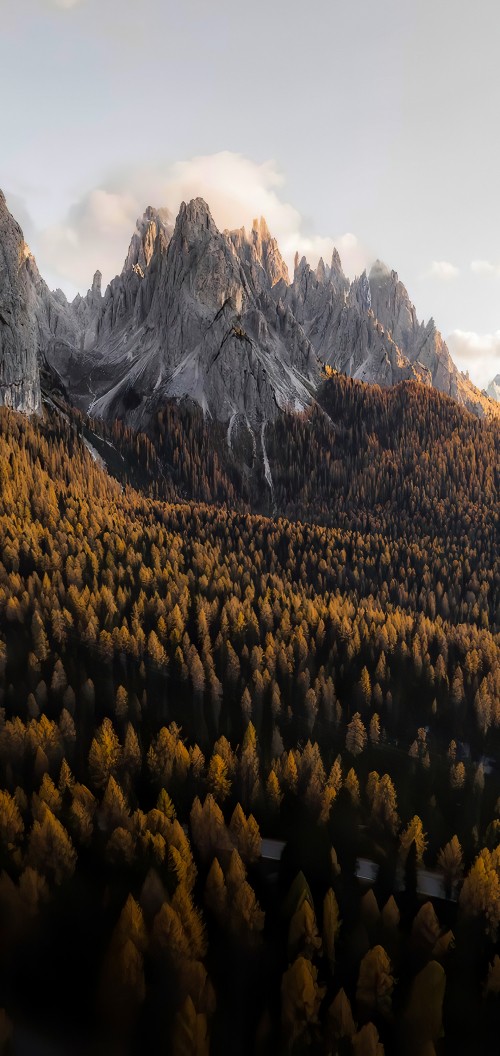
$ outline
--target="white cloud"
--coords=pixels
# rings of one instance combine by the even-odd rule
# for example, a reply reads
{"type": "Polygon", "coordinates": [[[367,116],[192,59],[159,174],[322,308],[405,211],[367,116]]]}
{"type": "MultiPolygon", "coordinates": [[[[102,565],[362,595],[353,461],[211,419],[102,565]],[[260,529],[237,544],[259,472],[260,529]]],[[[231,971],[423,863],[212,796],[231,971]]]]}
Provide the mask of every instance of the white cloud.
{"type": "Polygon", "coordinates": [[[39,267],[57,276],[65,288],[87,289],[96,268],[100,268],[106,282],[121,269],[136,220],[148,205],[167,206],[175,217],[181,202],[202,195],[207,201],[218,228],[250,227],[255,217],[264,216],[288,264],[292,267],[295,252],[306,255],[314,267],[321,255],[329,262],[335,244],[338,248],[346,272],[352,276],[361,272],[369,263],[367,252],[352,233],[344,233],[335,238],[306,233],[300,212],[282,197],[284,178],[272,160],[258,164],[240,154],[222,152],[175,163],[166,168],[142,168],[122,173],[86,194],[73,206],[61,223],[42,232],[36,248],[39,267]]]}
{"type": "Polygon", "coordinates": [[[493,264],[492,262],[484,260],[475,260],[470,263],[471,271],[475,274],[485,276],[500,277],[500,265],[493,264]]]}
{"type": "Polygon", "coordinates": [[[77,6],[82,0],[45,0],[45,3],[48,3],[49,6],[65,10],[68,10],[72,8],[77,6]]]}
{"type": "Polygon", "coordinates": [[[500,371],[500,330],[493,333],[480,334],[457,329],[452,332],[447,339],[448,346],[457,364],[461,370],[469,370],[475,381],[479,386],[485,388],[489,383],[500,371]]]}
{"type": "Polygon", "coordinates": [[[91,191],[70,209],[63,222],[48,228],[41,232],[36,242],[37,263],[43,276],[45,269],[59,279],[66,289],[76,288],[85,291],[89,286],[95,271],[100,268],[107,282],[121,268],[128,243],[133,232],[138,214],[143,211],[132,193],[112,193],[101,187],[91,191]]]}
{"type": "Polygon", "coordinates": [[[427,273],[428,277],[436,278],[441,280],[448,281],[456,278],[460,273],[459,268],[447,261],[433,261],[427,273]]]}

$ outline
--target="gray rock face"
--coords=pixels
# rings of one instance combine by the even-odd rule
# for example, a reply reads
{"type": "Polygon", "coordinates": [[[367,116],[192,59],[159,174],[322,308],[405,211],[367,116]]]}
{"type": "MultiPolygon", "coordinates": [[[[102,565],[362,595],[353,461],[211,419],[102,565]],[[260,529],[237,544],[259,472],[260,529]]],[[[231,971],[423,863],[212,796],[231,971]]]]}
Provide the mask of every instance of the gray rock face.
{"type": "Polygon", "coordinates": [[[321,260],[315,273],[304,258],[296,263],[293,283],[285,290],[280,287],[280,292],[307,334],[321,362],[337,370],[364,381],[386,385],[417,378],[428,384],[431,378],[425,369],[413,366],[403,354],[391,336],[375,317],[371,307],[370,287],[365,273],[350,285],[343,272],[337,251],[334,251],[331,268],[327,269],[321,260]]]}
{"type": "Polygon", "coordinates": [[[482,395],[466,376],[460,372],[454,363],[445,342],[431,318],[427,324],[419,321],[406,289],[395,271],[390,271],[381,261],[376,261],[370,272],[369,280],[372,310],[379,321],[388,331],[407,359],[415,367],[423,367],[429,372],[433,386],[481,416],[487,408],[482,395]]]}
{"type": "Polygon", "coordinates": [[[231,237],[217,230],[205,201],[198,199],[182,205],[169,243],[158,241],[142,278],[133,270],[138,284],[134,299],[150,309],[133,315],[133,330],[121,329],[118,340],[114,328],[103,341],[105,308],[98,324],[98,342],[90,354],[92,365],[90,373],[95,395],[91,412],[105,416],[124,415],[135,424],[145,420],[164,399],[190,397],[210,415],[229,422],[240,416],[253,427],[276,415],[280,406],[305,407],[319,379],[319,368],[312,348],[288,307],[270,297],[263,260],[269,268],[272,255],[262,246],[262,227],[257,242],[236,239],[243,256],[238,253],[231,237]],[[110,387],[108,372],[111,363],[114,384],[110,387]],[[141,297],[143,283],[149,291],[146,297],[141,297]],[[259,282],[254,278],[258,267],[259,282]]]}
{"type": "Polygon", "coordinates": [[[21,229],[9,212],[3,195],[0,190],[0,403],[27,413],[38,412],[41,406],[40,365],[50,358],[67,357],[78,341],[79,325],[62,292],[51,293],[39,274],[36,264],[24,239],[21,229]]]}
{"type": "Polygon", "coordinates": [[[112,387],[117,380],[117,366],[123,361],[130,363],[129,350],[142,327],[151,306],[160,260],[166,250],[172,231],[168,211],[149,208],[137,222],[121,274],[113,279],[103,295],[101,289],[101,274],[97,271],[91,287],[85,297],[78,296],[66,307],[75,331],[75,340],[64,347],[49,350],[47,357],[50,366],[57,374],[77,405],[84,410],[106,389],[112,387]]]}
{"type": "Polygon", "coordinates": [[[231,241],[240,259],[243,263],[249,279],[256,288],[262,287],[269,290],[282,280],[288,285],[289,281],[288,269],[282,257],[276,240],[271,236],[265,219],[261,216],[260,220],[255,219],[251,230],[248,234],[244,227],[235,231],[229,231],[223,232],[231,241]]]}
{"type": "Polygon", "coordinates": [[[0,404],[28,413],[39,411],[41,401],[38,357],[36,306],[37,301],[35,285],[33,281],[33,262],[19,226],[8,211],[4,196],[0,191],[0,404]]]}
{"type": "Polygon", "coordinates": [[[416,335],[420,328],[414,307],[411,303],[406,289],[399,280],[396,272],[390,270],[378,259],[370,270],[369,280],[371,305],[374,314],[385,329],[390,332],[393,339],[405,355],[414,347],[416,335]]]}
{"type": "Polygon", "coordinates": [[[487,395],[492,399],[500,403],[500,374],[497,374],[495,378],[491,381],[486,390],[487,395]]]}

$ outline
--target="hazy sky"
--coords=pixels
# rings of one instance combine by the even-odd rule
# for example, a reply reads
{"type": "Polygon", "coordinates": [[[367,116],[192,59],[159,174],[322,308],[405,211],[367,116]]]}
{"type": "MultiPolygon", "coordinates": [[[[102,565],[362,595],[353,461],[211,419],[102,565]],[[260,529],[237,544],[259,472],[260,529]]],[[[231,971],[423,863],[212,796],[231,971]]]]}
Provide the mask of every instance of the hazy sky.
{"type": "Polygon", "coordinates": [[[137,215],[149,204],[169,206],[174,213],[182,199],[199,193],[207,198],[219,226],[241,226],[263,212],[289,260],[297,247],[315,264],[320,253],[329,255],[335,239],[348,272],[354,274],[378,256],[400,273],[422,318],[432,315],[449,341],[456,359],[483,386],[500,370],[500,74],[500,2],[489,0],[243,0],[0,0],[0,184],[32,247],[44,277],[70,294],[87,288],[98,266],[107,280],[120,269],[137,215]]]}

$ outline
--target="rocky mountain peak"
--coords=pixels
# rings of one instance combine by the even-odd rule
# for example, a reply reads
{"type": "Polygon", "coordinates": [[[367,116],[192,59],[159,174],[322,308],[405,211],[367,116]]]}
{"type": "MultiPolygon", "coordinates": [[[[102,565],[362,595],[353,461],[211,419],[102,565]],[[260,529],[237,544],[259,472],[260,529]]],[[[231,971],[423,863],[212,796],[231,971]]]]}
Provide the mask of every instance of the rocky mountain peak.
{"type": "Polygon", "coordinates": [[[39,412],[41,405],[40,364],[45,365],[48,356],[53,349],[73,347],[77,339],[78,323],[62,291],[53,295],[39,274],[35,261],[24,239],[22,230],[8,209],[4,194],[0,191],[0,403],[27,413],[39,412]]]}
{"type": "Polygon", "coordinates": [[[331,264],[329,274],[329,280],[333,287],[337,296],[341,299],[345,299],[349,291],[350,284],[344,272],[340,256],[335,246],[332,253],[331,264]]]}
{"type": "Polygon", "coordinates": [[[277,242],[271,235],[265,218],[261,217],[253,220],[252,228],[248,234],[244,227],[231,231],[225,231],[224,235],[230,240],[245,268],[250,281],[255,285],[271,289],[282,281],[288,286],[289,280],[288,269],[281,255],[277,242]]]}
{"type": "Polygon", "coordinates": [[[136,225],[122,273],[112,280],[103,296],[101,274],[96,272],[88,293],[69,304],[60,291],[52,295],[41,278],[19,227],[8,211],[4,195],[0,193],[0,401],[29,413],[40,408],[40,363],[81,407],[105,418],[121,417],[142,429],[165,399],[193,399],[208,414],[226,422],[243,421],[258,430],[282,408],[304,408],[319,384],[321,362],[349,375],[386,386],[410,378],[431,384],[481,414],[492,405],[457,369],[433,321],[422,324],[397,274],[380,261],[349,284],[335,248],[330,268],[322,257],[313,271],[305,257],[296,254],[293,283],[264,217],[254,221],[251,230],[219,231],[203,198],[196,198],[181,205],[174,227],[168,211],[148,207],[136,225]]]}
{"type": "Polygon", "coordinates": [[[158,240],[159,253],[164,252],[172,235],[173,227],[171,213],[166,209],[158,209],[148,206],[143,215],[136,221],[136,229],[132,237],[125,263],[124,270],[130,271],[135,270],[142,278],[149,267],[158,240]]]}
{"type": "Polygon", "coordinates": [[[315,273],[318,282],[322,283],[326,282],[329,274],[327,271],[324,261],[322,257],[320,257],[315,273]]]}
{"type": "Polygon", "coordinates": [[[367,312],[371,310],[371,296],[370,283],[365,269],[360,276],[354,279],[351,285],[349,293],[349,300],[351,304],[356,303],[363,311],[367,312]]]}
{"type": "Polygon", "coordinates": [[[390,269],[384,262],[378,259],[372,264],[369,275],[370,282],[377,282],[381,281],[386,282],[392,275],[396,275],[397,280],[397,274],[390,269]]]}
{"type": "Polygon", "coordinates": [[[410,354],[414,346],[417,333],[420,329],[415,310],[404,285],[400,282],[397,272],[388,268],[386,264],[378,259],[370,270],[369,280],[371,299],[371,306],[375,316],[386,330],[391,334],[394,341],[405,354],[410,354]]]}
{"type": "Polygon", "coordinates": [[[303,255],[299,258],[298,251],[295,255],[294,274],[294,281],[296,280],[300,281],[303,277],[311,272],[311,269],[306,257],[303,255]]]}
{"type": "Polygon", "coordinates": [[[96,296],[100,297],[102,290],[102,274],[100,270],[96,270],[94,274],[91,289],[91,293],[96,296]]]}
{"type": "Polygon", "coordinates": [[[211,233],[217,233],[217,229],[212,217],[209,207],[205,200],[201,196],[186,202],[182,202],[179,211],[175,224],[174,234],[191,234],[192,232],[205,230],[211,233]]]}
{"type": "Polygon", "coordinates": [[[331,271],[334,272],[344,274],[340,256],[338,251],[336,247],[333,248],[331,263],[331,271]]]}
{"type": "Polygon", "coordinates": [[[254,218],[252,226],[252,232],[256,232],[259,239],[264,242],[271,240],[271,234],[265,217],[261,216],[260,218],[254,218]]]}

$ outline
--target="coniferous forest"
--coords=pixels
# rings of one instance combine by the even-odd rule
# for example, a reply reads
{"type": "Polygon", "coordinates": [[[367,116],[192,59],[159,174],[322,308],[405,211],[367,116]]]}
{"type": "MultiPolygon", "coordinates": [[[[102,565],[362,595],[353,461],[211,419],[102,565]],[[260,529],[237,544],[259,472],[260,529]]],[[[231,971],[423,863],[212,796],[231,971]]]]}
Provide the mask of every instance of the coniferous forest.
{"type": "Polygon", "coordinates": [[[433,389],[411,383],[384,390],[335,375],[326,380],[312,409],[267,423],[265,437],[272,482],[242,433],[229,447],[223,429],[186,405],[167,404],[145,437],[122,426],[94,422],[56,400],[31,420],[0,408],[0,1053],[29,1052],[32,1038],[44,1039],[50,1053],[285,1056],[441,1056],[497,1052],[500,1023],[500,716],[499,425],[476,418],[433,389]]]}

